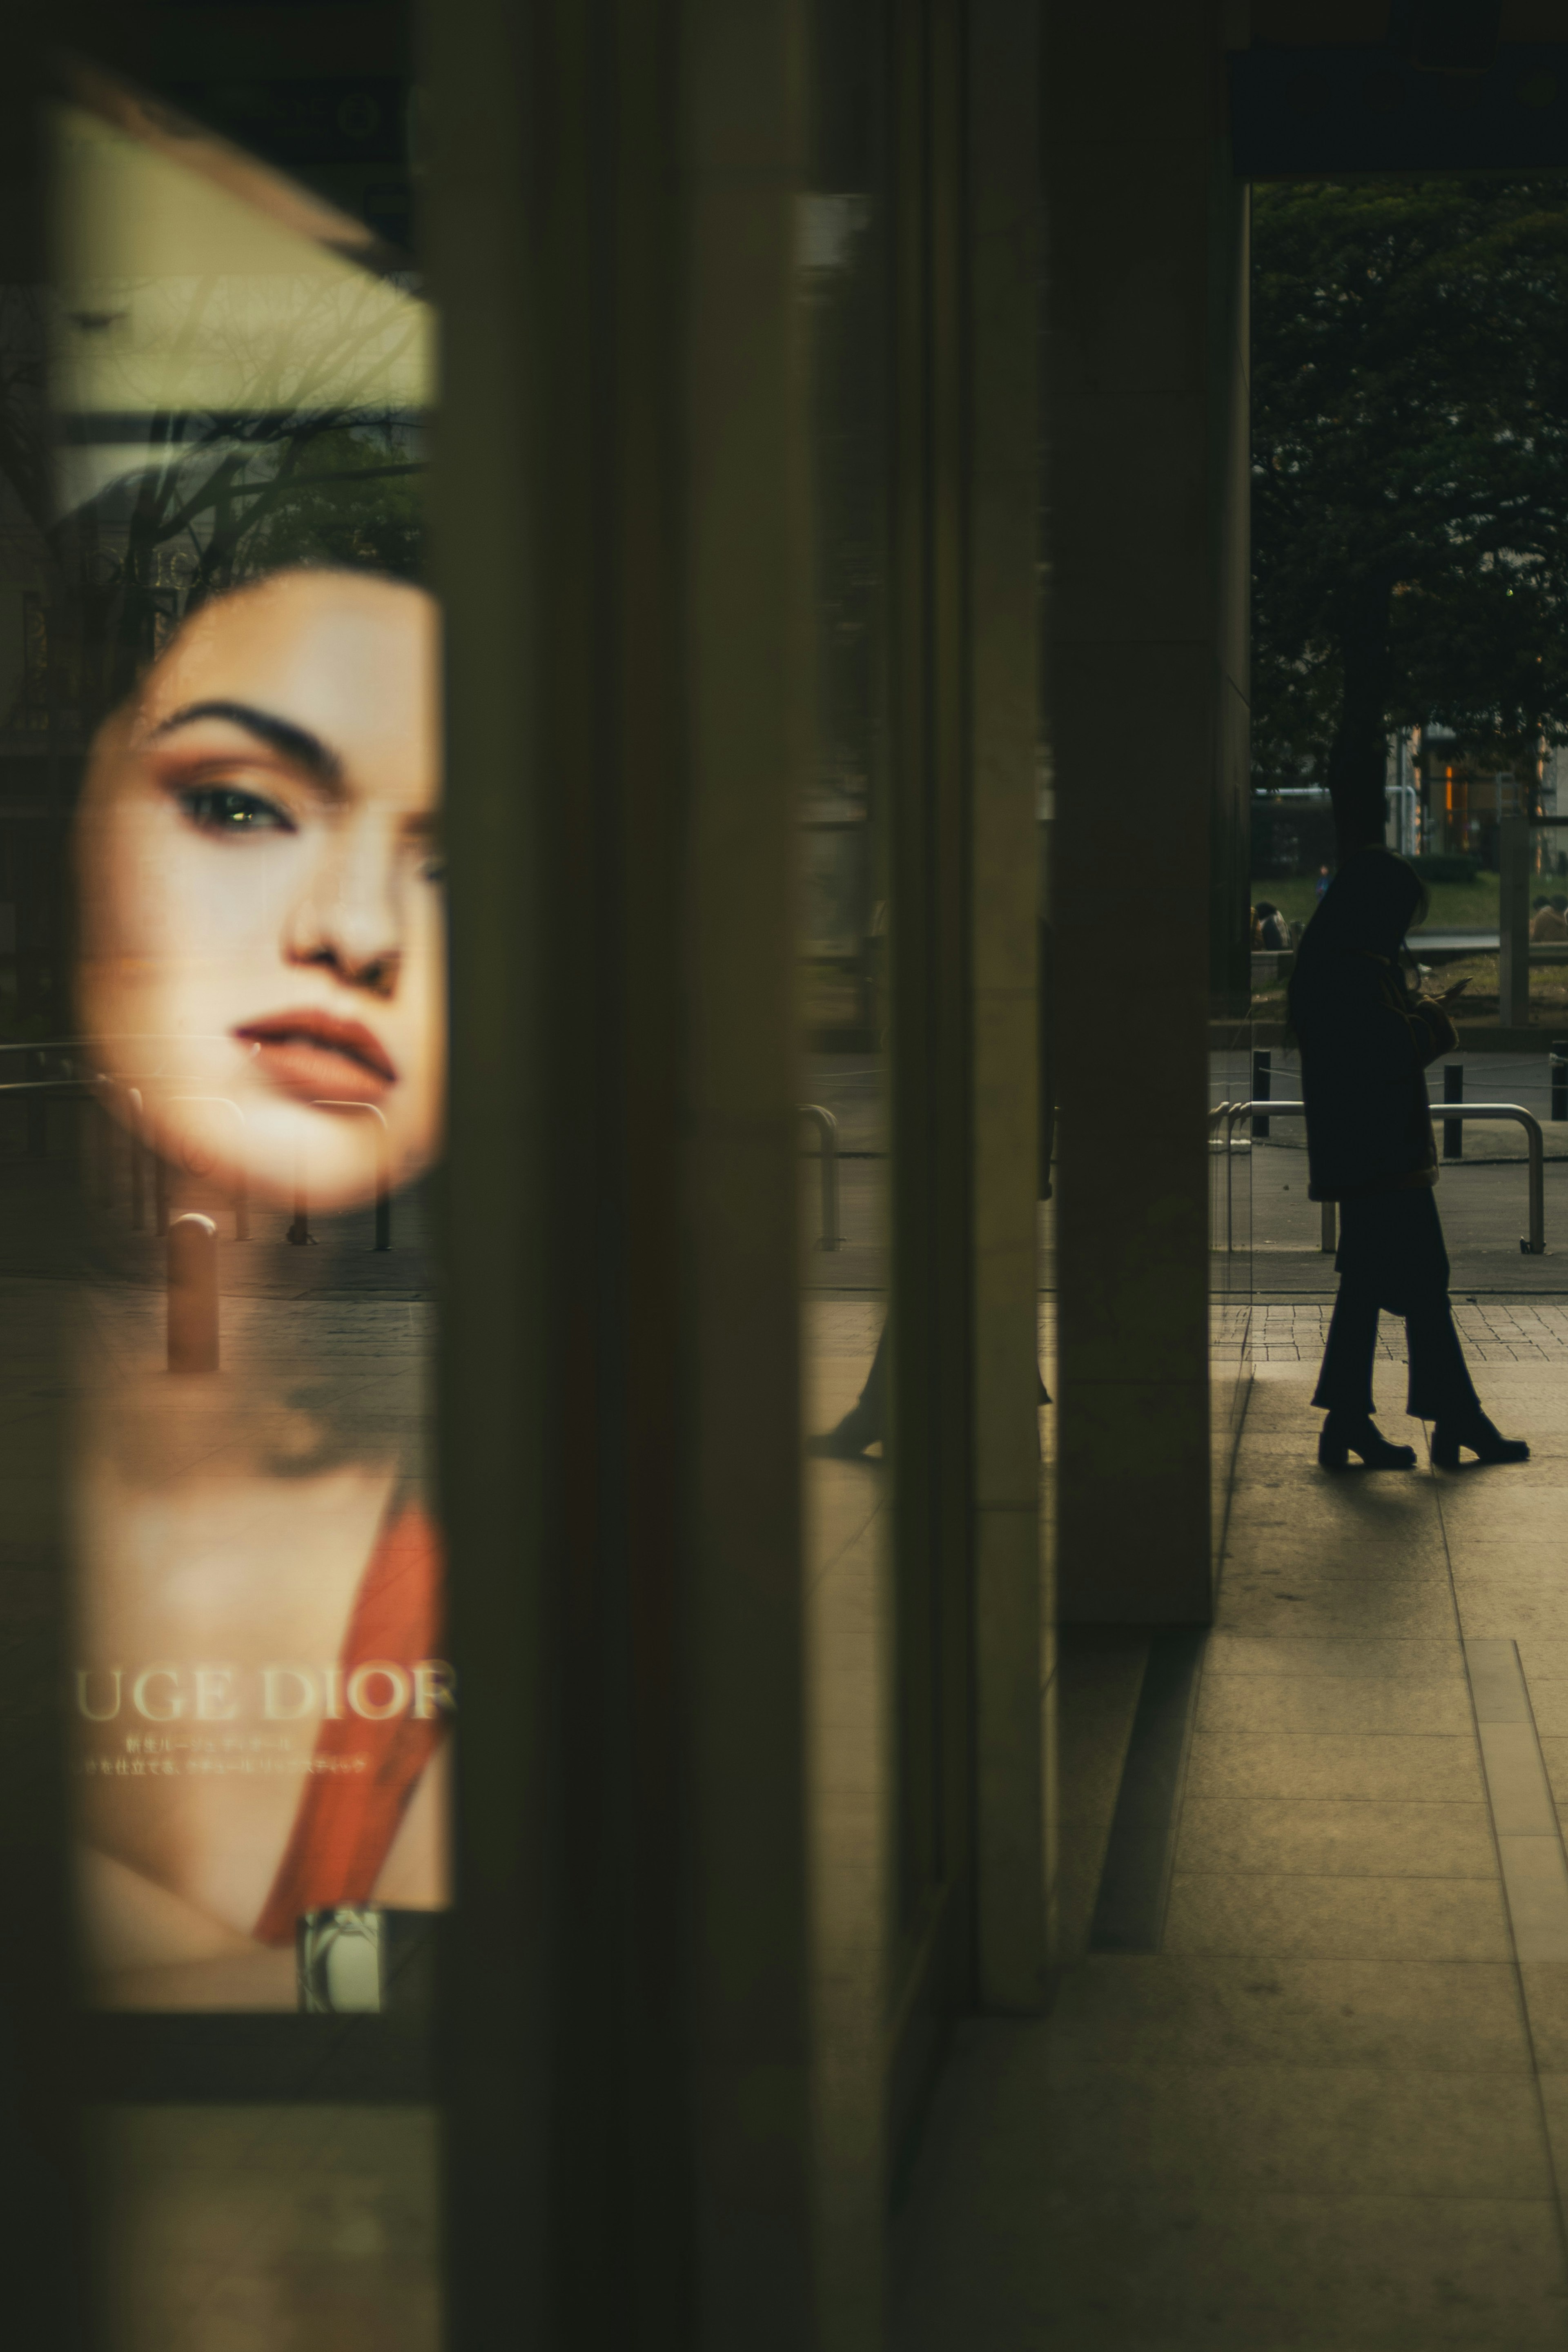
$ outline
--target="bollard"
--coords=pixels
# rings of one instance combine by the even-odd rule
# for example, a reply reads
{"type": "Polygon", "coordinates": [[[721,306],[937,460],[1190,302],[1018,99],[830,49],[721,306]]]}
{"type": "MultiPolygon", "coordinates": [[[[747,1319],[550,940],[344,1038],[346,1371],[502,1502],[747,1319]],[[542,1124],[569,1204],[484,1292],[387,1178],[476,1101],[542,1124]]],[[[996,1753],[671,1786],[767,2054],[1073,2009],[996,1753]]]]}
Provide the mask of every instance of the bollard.
{"type": "Polygon", "coordinates": [[[132,1087],[127,1090],[127,1102],[131,1116],[128,1127],[130,1151],[130,1208],[132,1231],[142,1231],[145,1216],[144,1181],[144,1150],[142,1139],[143,1102],[140,1089],[132,1087]]]}
{"type": "MultiPolygon", "coordinates": [[[[385,1117],[373,1106],[337,1098],[317,1098],[312,1107],[336,1111],[363,1113],[374,1121],[376,1155],[376,1186],[374,1201],[374,1250],[385,1252],[391,1249],[391,1170],[385,1117]]],[[[302,1171],[296,1185],[296,1230],[290,1227],[288,1237],[290,1241],[309,1241],[304,1194],[304,1179],[302,1171]]]]}
{"type": "MultiPolygon", "coordinates": [[[[1268,1049],[1255,1049],[1252,1055],[1252,1100],[1268,1101],[1271,1094],[1271,1051],[1268,1049]]],[[[1251,1130],[1254,1139],[1268,1138],[1270,1131],[1268,1116],[1253,1116],[1251,1130]]]]}
{"type": "Polygon", "coordinates": [[[1335,1200],[1326,1199],[1321,1202],[1321,1230],[1320,1249],[1322,1254],[1333,1255],[1337,1253],[1337,1211],[1335,1200]]]}
{"type": "Polygon", "coordinates": [[[314,1239],[309,1229],[307,1199],[302,1176],[296,1181],[292,1221],[286,1232],[286,1240],[292,1245],[310,1245],[314,1239]]]}
{"type": "Polygon", "coordinates": [[[115,1187],[115,1126],[106,1105],[100,1095],[87,1095],[83,1098],[90,1144],[92,1190],[99,1205],[106,1209],[113,1205],[115,1187]]]}
{"type": "Polygon", "coordinates": [[[1551,1119],[1560,1122],[1568,1119],[1568,1037],[1551,1040],[1549,1059],[1551,1084],[1551,1119]]]}
{"type": "Polygon", "coordinates": [[[129,1135],[130,1166],[130,1213],[132,1231],[140,1233],[143,1228],[145,1221],[144,1165],[142,1146],[138,1133],[132,1129],[129,1135]]]}
{"type": "MultiPolygon", "coordinates": [[[[1461,1103],[1464,1098],[1464,1072],[1462,1063],[1447,1063],[1443,1072],[1445,1103],[1461,1103]]],[[[1448,1119],[1444,1122],[1443,1158],[1451,1160],[1461,1157],[1463,1152],[1463,1121],[1457,1119],[1448,1119]]]]}
{"type": "Polygon", "coordinates": [[[821,1211],[822,1231],[817,1246],[826,1251],[837,1252],[843,1244],[839,1226],[838,1127],[836,1116],[821,1106],[808,1104],[798,1107],[798,1117],[810,1119],[818,1129],[821,1172],[821,1211]]]}
{"type": "Polygon", "coordinates": [[[216,1275],[216,1226],[210,1218],[189,1212],[173,1220],[168,1228],[167,1355],[169,1371],[181,1374],[216,1371],[219,1360],[218,1299],[216,1275]]]}

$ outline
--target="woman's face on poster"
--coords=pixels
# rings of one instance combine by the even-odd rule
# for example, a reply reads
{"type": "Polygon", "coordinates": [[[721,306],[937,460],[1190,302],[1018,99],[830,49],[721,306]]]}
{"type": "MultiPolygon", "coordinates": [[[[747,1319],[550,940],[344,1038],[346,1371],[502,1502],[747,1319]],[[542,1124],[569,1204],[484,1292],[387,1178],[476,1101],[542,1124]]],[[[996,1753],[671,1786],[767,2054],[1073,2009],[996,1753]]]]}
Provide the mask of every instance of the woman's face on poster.
{"type": "Polygon", "coordinates": [[[300,1191],[323,1211],[367,1201],[384,1171],[395,1188],[426,1171],[439,1152],[444,1092],[444,896],[438,839],[438,625],[432,600],[412,585],[342,572],[289,572],[212,603],[194,614],[96,745],[79,819],[81,1017],[121,1116],[141,1123],[168,1162],[281,1204],[300,1191]]]}

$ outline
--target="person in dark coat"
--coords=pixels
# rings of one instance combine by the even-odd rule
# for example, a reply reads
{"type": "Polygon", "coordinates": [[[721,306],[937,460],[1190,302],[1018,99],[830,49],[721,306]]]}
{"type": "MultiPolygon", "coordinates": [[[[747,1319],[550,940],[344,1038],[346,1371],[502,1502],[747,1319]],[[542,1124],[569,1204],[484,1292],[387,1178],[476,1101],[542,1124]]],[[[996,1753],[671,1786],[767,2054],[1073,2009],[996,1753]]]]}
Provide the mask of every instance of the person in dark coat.
{"type": "Polygon", "coordinates": [[[1502,1438],[1481,1409],[1454,1328],[1447,1291],[1449,1270],[1435,1195],[1437,1157],[1424,1075],[1426,1066],[1458,1044],[1445,1003],[1411,992],[1397,961],[1405,932],[1426,895],[1414,867],[1386,849],[1372,845],[1354,854],[1341,868],[1303,934],[1289,992],[1290,1020],[1300,1051],[1311,1198],[1341,1204],[1340,1284],[1314,1404],[1327,1411],[1318,1454],[1324,1468],[1342,1469],[1352,1451],[1370,1467],[1413,1467],[1415,1449],[1387,1443],[1374,1427],[1372,1375],[1380,1311],[1405,1319],[1409,1361],[1408,1413],[1433,1423],[1432,1460],[1441,1467],[1458,1467],[1461,1447],[1491,1463],[1526,1460],[1528,1445],[1502,1438]]]}
{"type": "Polygon", "coordinates": [[[1255,943],[1260,950],[1279,951],[1289,950],[1289,927],[1279,908],[1272,902],[1258,901],[1254,909],[1255,920],[1255,943]]]}

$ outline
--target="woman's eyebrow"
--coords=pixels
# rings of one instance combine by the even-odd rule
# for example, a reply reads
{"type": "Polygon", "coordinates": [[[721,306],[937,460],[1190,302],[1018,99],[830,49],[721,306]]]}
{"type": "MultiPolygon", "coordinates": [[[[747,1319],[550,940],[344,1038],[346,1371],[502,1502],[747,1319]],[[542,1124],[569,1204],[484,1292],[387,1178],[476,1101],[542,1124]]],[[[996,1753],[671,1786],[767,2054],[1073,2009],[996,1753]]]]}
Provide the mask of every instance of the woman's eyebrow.
{"type": "Polygon", "coordinates": [[[181,728],[204,719],[221,719],[243,729],[310,777],[319,785],[331,791],[341,784],[342,764],[340,758],[314,733],[276,715],[245,704],[226,700],[208,700],[184,707],[153,728],[151,740],[158,740],[181,728]]]}

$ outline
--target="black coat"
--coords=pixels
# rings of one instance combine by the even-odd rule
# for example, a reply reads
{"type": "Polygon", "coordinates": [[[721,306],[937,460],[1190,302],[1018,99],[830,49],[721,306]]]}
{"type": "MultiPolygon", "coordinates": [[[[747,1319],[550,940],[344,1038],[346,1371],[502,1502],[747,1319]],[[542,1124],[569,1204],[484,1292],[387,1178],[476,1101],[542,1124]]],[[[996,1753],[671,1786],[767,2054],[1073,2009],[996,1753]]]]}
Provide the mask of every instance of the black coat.
{"type": "Polygon", "coordinates": [[[1436,1181],[1437,1157],[1424,1076],[1426,1065],[1457,1044],[1456,1034],[1444,1008],[1410,992],[1397,961],[1401,942],[1424,893],[1417,875],[1405,861],[1380,847],[1358,851],[1339,872],[1305,931],[1289,990],[1290,1022],[1300,1049],[1311,1199],[1348,1200],[1436,1181]]]}

